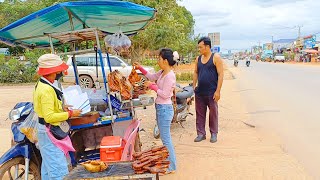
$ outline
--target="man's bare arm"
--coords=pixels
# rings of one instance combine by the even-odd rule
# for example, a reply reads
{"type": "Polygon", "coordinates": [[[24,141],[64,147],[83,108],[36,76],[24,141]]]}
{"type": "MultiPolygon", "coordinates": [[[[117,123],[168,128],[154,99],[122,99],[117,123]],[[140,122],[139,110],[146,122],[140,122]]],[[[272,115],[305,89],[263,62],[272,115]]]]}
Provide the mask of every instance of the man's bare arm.
{"type": "Polygon", "coordinates": [[[215,54],[214,59],[215,57],[215,65],[217,69],[218,76],[218,80],[217,91],[220,92],[222,87],[224,74],[223,65],[223,63],[219,54],[215,54]]]}
{"type": "Polygon", "coordinates": [[[216,67],[218,75],[218,83],[217,87],[216,92],[215,92],[213,97],[214,101],[218,102],[220,99],[220,93],[223,82],[223,75],[224,77],[223,68],[223,63],[221,59],[220,55],[216,54],[214,56],[214,63],[216,67]]]}
{"type": "Polygon", "coordinates": [[[198,60],[197,62],[198,58],[196,58],[195,63],[195,65],[193,77],[193,87],[194,91],[197,86],[198,78],[198,71],[197,64],[198,60]]]}

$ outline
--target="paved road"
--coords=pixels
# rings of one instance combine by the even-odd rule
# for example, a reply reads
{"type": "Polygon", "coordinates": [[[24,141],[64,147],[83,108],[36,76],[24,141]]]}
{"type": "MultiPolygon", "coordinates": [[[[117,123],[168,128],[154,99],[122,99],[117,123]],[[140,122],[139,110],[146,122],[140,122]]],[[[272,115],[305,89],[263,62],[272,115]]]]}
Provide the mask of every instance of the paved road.
{"type": "Polygon", "coordinates": [[[294,156],[306,169],[316,179],[320,179],[320,173],[319,169],[320,163],[320,66],[297,65],[277,63],[267,63],[252,61],[251,67],[246,67],[244,61],[240,61],[238,68],[232,66],[233,61],[226,62],[230,64],[231,70],[234,74],[238,83],[238,87],[237,92],[241,93],[245,101],[248,113],[251,117],[250,122],[260,128],[267,130],[271,130],[279,135],[283,143],[283,149],[294,156]]]}

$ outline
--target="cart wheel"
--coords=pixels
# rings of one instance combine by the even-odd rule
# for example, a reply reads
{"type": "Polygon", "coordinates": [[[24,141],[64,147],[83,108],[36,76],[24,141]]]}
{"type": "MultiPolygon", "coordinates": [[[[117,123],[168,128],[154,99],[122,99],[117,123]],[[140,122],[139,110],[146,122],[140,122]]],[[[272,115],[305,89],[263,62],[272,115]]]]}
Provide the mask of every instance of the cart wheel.
{"type": "Polygon", "coordinates": [[[141,147],[142,145],[140,139],[139,132],[138,132],[135,140],[134,151],[137,152],[141,152],[141,147]]]}
{"type": "Polygon", "coordinates": [[[153,131],[153,135],[155,139],[159,139],[160,137],[160,133],[159,129],[157,125],[156,124],[153,131]]]}

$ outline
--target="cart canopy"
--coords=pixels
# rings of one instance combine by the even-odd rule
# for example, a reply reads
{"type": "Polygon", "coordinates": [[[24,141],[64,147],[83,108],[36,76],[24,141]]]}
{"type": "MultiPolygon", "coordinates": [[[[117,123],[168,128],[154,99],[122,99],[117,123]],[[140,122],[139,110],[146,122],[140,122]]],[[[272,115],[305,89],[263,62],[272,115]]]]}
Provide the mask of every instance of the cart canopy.
{"type": "MultiPolygon", "coordinates": [[[[18,45],[27,48],[33,48],[50,47],[49,37],[50,33],[55,33],[73,31],[89,28],[95,28],[104,34],[103,35],[116,33],[120,30],[127,35],[132,35],[145,28],[151,20],[155,18],[156,10],[152,8],[147,7],[124,1],[109,0],[107,1],[83,1],[59,3],[43,9],[29,15],[5,27],[0,30],[0,42],[13,46],[18,45]]],[[[82,40],[89,40],[95,38],[94,33],[90,34],[78,34],[78,37],[82,40]]],[[[59,44],[73,40],[64,39],[65,42],[63,40],[52,37],[53,44],[59,44]]]]}

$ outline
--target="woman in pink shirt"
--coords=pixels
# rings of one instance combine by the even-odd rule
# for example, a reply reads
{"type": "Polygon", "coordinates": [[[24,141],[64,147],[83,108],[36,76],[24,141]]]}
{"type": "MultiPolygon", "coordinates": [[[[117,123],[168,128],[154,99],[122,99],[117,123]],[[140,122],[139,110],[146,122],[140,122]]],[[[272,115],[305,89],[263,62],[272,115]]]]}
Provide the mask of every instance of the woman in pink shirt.
{"type": "Polygon", "coordinates": [[[171,49],[161,49],[159,56],[158,64],[161,69],[159,72],[153,74],[147,71],[138,63],[134,63],[135,68],[140,70],[150,81],[145,82],[145,86],[146,86],[153,90],[157,93],[157,97],[155,102],[156,112],[157,125],[158,125],[162,142],[169,150],[169,156],[168,160],[170,161],[170,165],[167,173],[173,173],[176,169],[176,158],[174,148],[171,137],[170,130],[171,122],[173,118],[174,111],[171,99],[173,95],[173,91],[176,85],[176,79],[175,75],[173,71],[173,66],[177,63],[174,59],[173,52],[171,49]],[[156,81],[156,83],[153,82],[156,81]]]}

